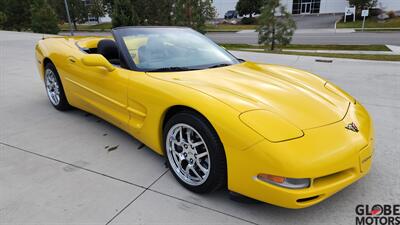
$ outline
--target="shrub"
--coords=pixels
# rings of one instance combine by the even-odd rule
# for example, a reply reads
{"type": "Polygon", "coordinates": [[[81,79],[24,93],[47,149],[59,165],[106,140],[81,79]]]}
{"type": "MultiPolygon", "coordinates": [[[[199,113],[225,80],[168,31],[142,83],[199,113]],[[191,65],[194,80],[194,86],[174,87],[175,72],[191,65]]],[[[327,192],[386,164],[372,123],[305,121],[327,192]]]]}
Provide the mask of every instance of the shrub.
{"type": "Polygon", "coordinates": [[[241,23],[247,25],[255,24],[256,23],[256,19],[253,17],[244,17],[241,19],[241,23]]]}
{"type": "Polygon", "coordinates": [[[58,18],[54,11],[50,6],[47,1],[48,0],[34,0],[31,8],[31,12],[32,18],[31,27],[32,31],[36,33],[40,33],[57,34],[60,30],[58,26],[58,18]]]}
{"type": "Polygon", "coordinates": [[[395,18],[396,17],[396,13],[394,11],[390,11],[386,14],[390,17],[388,18],[395,18]]]}
{"type": "Polygon", "coordinates": [[[383,12],[380,8],[371,8],[369,11],[369,13],[371,17],[375,17],[379,15],[383,12]]]}

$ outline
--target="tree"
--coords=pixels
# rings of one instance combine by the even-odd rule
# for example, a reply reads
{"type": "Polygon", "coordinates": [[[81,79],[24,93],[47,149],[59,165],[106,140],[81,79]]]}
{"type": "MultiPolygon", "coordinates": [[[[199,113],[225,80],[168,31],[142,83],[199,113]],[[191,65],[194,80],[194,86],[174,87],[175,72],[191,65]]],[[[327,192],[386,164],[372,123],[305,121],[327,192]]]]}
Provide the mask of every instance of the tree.
{"type": "Polygon", "coordinates": [[[205,23],[206,21],[214,18],[216,14],[216,11],[212,3],[214,2],[211,0],[176,0],[173,9],[173,21],[174,25],[183,26],[188,26],[201,32],[203,32],[205,27],[205,23]]]}
{"type": "Polygon", "coordinates": [[[147,25],[171,25],[172,21],[171,17],[171,13],[173,8],[174,0],[140,0],[136,2],[139,2],[138,7],[141,13],[139,14],[140,20],[140,24],[147,25]]]}
{"type": "Polygon", "coordinates": [[[62,22],[67,21],[66,8],[65,10],[64,0],[48,0],[48,4],[52,7],[57,16],[59,21],[62,22]]]}
{"type": "Polygon", "coordinates": [[[296,25],[290,14],[286,10],[284,6],[280,5],[279,0],[268,0],[262,8],[262,12],[259,18],[260,25],[257,30],[259,32],[258,39],[259,44],[263,44],[266,50],[269,45],[271,50],[274,50],[277,43],[278,44],[284,46],[290,43],[295,29],[296,29],[296,25]],[[280,15],[279,17],[276,15],[280,15]]]}
{"type": "Polygon", "coordinates": [[[113,7],[112,19],[112,23],[113,27],[125,26],[134,25],[138,25],[139,19],[136,13],[136,8],[132,1],[130,0],[114,0],[113,7]]]}
{"type": "MultiPolygon", "coordinates": [[[[81,0],[68,0],[68,4],[71,20],[74,26],[74,29],[77,30],[77,23],[83,23],[87,21],[88,16],[88,12],[84,2],[81,0]]],[[[64,7],[64,12],[65,10],[65,5],[64,7]]],[[[58,0],[62,2],[64,1],[58,0]]]]}
{"type": "Polygon", "coordinates": [[[5,13],[0,11],[0,29],[4,29],[4,25],[7,19],[7,17],[5,13]]]}
{"type": "Polygon", "coordinates": [[[114,0],[104,0],[105,8],[106,8],[106,12],[111,18],[113,9],[114,4],[114,0]]]}
{"type": "Polygon", "coordinates": [[[113,27],[132,25],[167,25],[188,26],[200,31],[203,31],[205,26],[206,21],[215,17],[216,11],[212,4],[213,0],[112,0],[112,7],[113,8],[112,19],[113,27]]]}
{"type": "Polygon", "coordinates": [[[377,2],[377,0],[347,0],[349,1],[349,5],[357,7],[356,8],[356,14],[359,15],[363,9],[366,9],[371,8],[376,6],[377,2]]]}
{"type": "Polygon", "coordinates": [[[21,31],[22,30],[27,29],[30,27],[31,17],[30,10],[31,0],[1,0],[0,3],[0,9],[3,13],[4,14],[3,19],[6,19],[5,20],[2,25],[4,29],[21,31]]]}
{"type": "Polygon", "coordinates": [[[54,11],[46,0],[33,0],[33,3],[31,7],[31,13],[32,17],[31,28],[33,32],[40,33],[44,33],[55,34],[59,33],[58,20],[57,16],[54,11]]]}
{"type": "Polygon", "coordinates": [[[91,4],[89,9],[90,15],[96,18],[97,22],[99,22],[99,18],[105,16],[107,8],[105,7],[107,6],[103,0],[92,0],[92,4],[91,4]]]}
{"type": "Polygon", "coordinates": [[[241,16],[249,15],[250,18],[252,18],[253,14],[259,14],[260,12],[260,10],[263,4],[263,0],[239,0],[236,5],[236,11],[238,11],[238,14],[241,16]]]}

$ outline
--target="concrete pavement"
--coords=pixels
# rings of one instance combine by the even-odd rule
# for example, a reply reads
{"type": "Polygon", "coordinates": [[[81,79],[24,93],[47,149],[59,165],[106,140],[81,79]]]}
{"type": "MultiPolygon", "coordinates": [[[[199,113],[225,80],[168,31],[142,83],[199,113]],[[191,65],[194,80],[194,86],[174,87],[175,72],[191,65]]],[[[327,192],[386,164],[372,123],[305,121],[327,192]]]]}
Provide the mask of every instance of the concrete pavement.
{"type": "Polygon", "coordinates": [[[164,159],[146,148],[139,148],[139,143],[127,134],[104,121],[79,110],[74,110],[62,113],[55,110],[49,103],[34,63],[34,45],[41,35],[0,31],[0,224],[179,224],[354,224],[356,204],[399,204],[400,188],[399,165],[400,151],[397,141],[400,136],[400,78],[399,70],[400,63],[335,59],[330,63],[317,63],[314,57],[293,56],[243,52],[232,52],[237,56],[248,60],[287,65],[307,70],[319,74],[337,84],[349,92],[365,105],[374,119],[376,131],[376,152],[371,172],[368,176],[323,202],[310,208],[299,210],[291,210],[260,203],[240,203],[229,200],[227,190],[205,195],[199,195],[188,191],[179,185],[168,170],[163,166],[164,159]],[[118,146],[115,150],[109,152],[105,146],[118,146]]]}

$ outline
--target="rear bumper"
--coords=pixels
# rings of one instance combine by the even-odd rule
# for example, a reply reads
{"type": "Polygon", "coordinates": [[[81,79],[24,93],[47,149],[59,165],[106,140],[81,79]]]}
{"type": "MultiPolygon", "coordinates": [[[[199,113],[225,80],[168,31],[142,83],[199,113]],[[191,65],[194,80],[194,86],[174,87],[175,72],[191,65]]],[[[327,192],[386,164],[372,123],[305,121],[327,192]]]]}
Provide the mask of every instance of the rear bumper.
{"type": "Polygon", "coordinates": [[[288,208],[305,208],[320,202],[365,176],[370,171],[374,145],[372,124],[368,115],[364,109],[354,109],[343,121],[327,126],[305,131],[305,136],[295,140],[278,143],[263,141],[243,151],[232,151],[228,160],[228,186],[230,190],[261,201],[288,208]],[[302,189],[290,189],[277,186],[257,179],[257,174],[261,173],[293,178],[311,178],[310,187],[302,189]],[[363,117],[364,121],[359,120],[355,122],[360,125],[360,133],[349,131],[344,128],[349,121],[355,121],[359,116],[363,117]]]}

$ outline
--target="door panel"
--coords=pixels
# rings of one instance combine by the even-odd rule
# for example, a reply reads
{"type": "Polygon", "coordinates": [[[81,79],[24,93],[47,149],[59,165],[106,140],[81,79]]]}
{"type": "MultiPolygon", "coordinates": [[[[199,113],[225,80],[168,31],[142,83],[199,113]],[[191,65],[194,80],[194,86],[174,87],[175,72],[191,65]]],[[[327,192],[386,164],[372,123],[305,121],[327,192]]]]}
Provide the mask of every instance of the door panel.
{"type": "Polygon", "coordinates": [[[82,64],[81,59],[71,56],[67,58],[69,65],[66,78],[65,79],[69,84],[71,95],[73,95],[74,102],[78,108],[81,108],[102,118],[125,130],[126,130],[128,122],[127,91],[128,81],[126,71],[124,74],[124,69],[118,68],[111,72],[101,67],[90,67],[82,64]]]}

